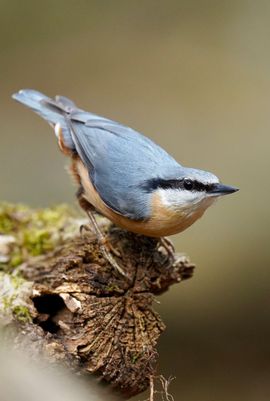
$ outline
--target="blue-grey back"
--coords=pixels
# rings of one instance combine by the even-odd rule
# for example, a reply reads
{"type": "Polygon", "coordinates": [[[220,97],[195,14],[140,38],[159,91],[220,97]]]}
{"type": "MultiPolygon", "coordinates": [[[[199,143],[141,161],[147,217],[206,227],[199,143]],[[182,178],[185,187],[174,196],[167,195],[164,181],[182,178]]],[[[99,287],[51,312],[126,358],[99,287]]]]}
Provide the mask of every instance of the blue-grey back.
{"type": "Polygon", "coordinates": [[[54,126],[57,122],[61,125],[66,146],[79,154],[85,165],[88,169],[90,178],[101,197],[108,206],[124,215],[134,219],[144,219],[149,216],[151,204],[150,200],[151,194],[145,190],[145,182],[158,178],[165,179],[174,179],[183,176],[183,168],[163,149],[146,137],[132,129],[110,120],[82,110],[77,108],[71,100],[61,96],[51,99],[39,92],[26,89],[18,92],[13,97],[33,110],[54,126]]]}
{"type": "Polygon", "coordinates": [[[78,152],[84,162],[88,167],[92,182],[104,201],[115,210],[131,218],[142,219],[149,216],[150,201],[151,193],[146,192],[144,188],[145,182],[156,178],[171,179],[181,175],[181,166],[164,150],[148,138],[129,128],[109,120],[100,120],[90,119],[84,122],[79,122],[71,116],[73,131],[72,135],[78,152]]]}

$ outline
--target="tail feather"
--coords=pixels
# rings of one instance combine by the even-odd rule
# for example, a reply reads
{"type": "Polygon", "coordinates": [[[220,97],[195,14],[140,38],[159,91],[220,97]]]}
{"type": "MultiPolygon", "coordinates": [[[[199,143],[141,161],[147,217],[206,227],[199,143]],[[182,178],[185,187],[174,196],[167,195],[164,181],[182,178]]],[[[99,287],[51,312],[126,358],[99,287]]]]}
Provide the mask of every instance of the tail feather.
{"type": "Polygon", "coordinates": [[[12,98],[25,105],[30,108],[44,119],[51,125],[54,127],[58,122],[62,129],[64,142],[67,147],[71,149],[75,149],[75,146],[71,136],[69,127],[66,120],[66,114],[70,112],[76,108],[75,104],[70,100],[62,96],[57,96],[55,100],[50,98],[43,94],[37,91],[29,89],[24,89],[12,95],[12,98]]]}
{"type": "Polygon", "coordinates": [[[68,98],[63,96],[56,96],[55,99],[58,104],[62,105],[66,110],[70,110],[71,111],[76,108],[76,107],[75,103],[68,98]]]}

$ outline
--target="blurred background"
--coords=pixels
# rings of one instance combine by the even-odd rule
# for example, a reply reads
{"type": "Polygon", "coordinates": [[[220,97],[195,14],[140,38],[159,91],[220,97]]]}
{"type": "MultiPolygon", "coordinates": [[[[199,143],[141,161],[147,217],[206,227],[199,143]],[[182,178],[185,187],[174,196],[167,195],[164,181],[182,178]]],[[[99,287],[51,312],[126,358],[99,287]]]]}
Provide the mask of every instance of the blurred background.
{"type": "Polygon", "coordinates": [[[187,253],[197,265],[194,278],[174,287],[160,298],[159,310],[168,327],[159,344],[161,372],[166,376],[177,376],[170,388],[175,400],[196,401],[262,401],[270,399],[270,326],[269,211],[270,193],[269,180],[270,112],[270,2],[266,0],[205,0],[147,0],[140,2],[92,0],[56,0],[38,1],[0,0],[0,199],[12,202],[24,202],[37,207],[63,202],[75,205],[74,188],[64,168],[67,162],[58,149],[53,132],[48,125],[32,112],[11,100],[11,94],[21,88],[35,88],[49,95],[62,94],[70,97],[83,108],[119,121],[144,133],[160,144],[182,164],[212,171],[226,183],[240,187],[240,192],[219,202],[194,226],[174,238],[177,250],[187,253]]]}

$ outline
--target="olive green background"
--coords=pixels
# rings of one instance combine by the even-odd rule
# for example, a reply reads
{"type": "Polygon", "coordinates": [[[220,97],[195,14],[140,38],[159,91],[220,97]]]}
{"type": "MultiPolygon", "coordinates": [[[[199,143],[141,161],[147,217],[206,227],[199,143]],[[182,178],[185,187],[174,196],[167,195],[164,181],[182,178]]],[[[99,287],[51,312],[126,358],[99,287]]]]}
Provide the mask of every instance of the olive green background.
{"type": "MultiPolygon", "coordinates": [[[[168,327],[160,342],[160,370],[166,376],[177,376],[170,388],[177,401],[266,401],[270,399],[270,357],[269,336],[270,332],[269,211],[270,191],[269,184],[270,112],[270,2],[265,0],[203,1],[196,0],[96,1],[38,1],[0,0],[0,199],[15,202],[25,202],[34,206],[44,206],[62,202],[74,203],[75,188],[65,171],[66,160],[58,150],[53,132],[45,122],[25,108],[11,100],[10,95],[21,88],[35,88],[50,95],[62,94],[70,97],[86,109],[122,122],[148,135],[166,149],[182,164],[212,171],[225,183],[240,187],[240,192],[225,198],[210,209],[202,219],[185,232],[174,237],[177,249],[188,254],[197,265],[194,278],[173,288],[161,297],[159,309],[168,327]]],[[[147,398],[144,393],[138,399],[147,398]]]]}

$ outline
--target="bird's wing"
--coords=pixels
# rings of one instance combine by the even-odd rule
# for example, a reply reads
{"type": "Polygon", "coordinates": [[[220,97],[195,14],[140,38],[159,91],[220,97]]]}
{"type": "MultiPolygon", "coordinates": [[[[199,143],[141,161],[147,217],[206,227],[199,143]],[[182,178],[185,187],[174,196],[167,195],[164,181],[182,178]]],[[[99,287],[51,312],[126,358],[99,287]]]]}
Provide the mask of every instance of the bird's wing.
{"type": "Polygon", "coordinates": [[[181,166],[161,148],[148,138],[131,129],[113,121],[79,109],[72,101],[62,95],[52,99],[37,91],[29,89],[24,89],[13,95],[13,98],[29,107],[52,125],[59,123],[62,129],[65,146],[78,153],[88,169],[91,180],[104,202],[115,211],[136,220],[145,219],[150,216],[151,200],[151,193],[145,189],[145,182],[157,179],[175,179],[181,172],[181,166]]]}
{"type": "Polygon", "coordinates": [[[70,122],[71,126],[71,134],[77,151],[84,163],[87,167],[93,184],[101,197],[106,204],[115,211],[135,220],[141,220],[149,217],[151,205],[150,200],[151,194],[144,190],[143,185],[146,181],[157,178],[175,178],[180,167],[178,163],[160,147],[150,140],[132,129],[106,119],[86,113],[80,112],[71,114],[70,122]]]}

